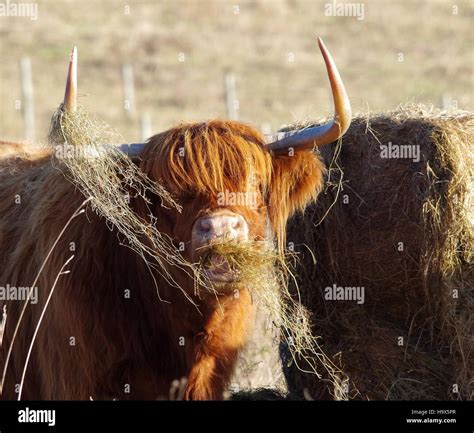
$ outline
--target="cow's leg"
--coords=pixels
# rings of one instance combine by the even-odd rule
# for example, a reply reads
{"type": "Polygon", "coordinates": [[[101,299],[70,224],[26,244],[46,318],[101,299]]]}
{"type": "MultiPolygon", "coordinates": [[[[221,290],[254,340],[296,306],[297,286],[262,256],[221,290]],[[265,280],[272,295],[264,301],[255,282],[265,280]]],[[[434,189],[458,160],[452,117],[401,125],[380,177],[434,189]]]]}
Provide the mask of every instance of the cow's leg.
{"type": "Polygon", "coordinates": [[[216,307],[207,323],[203,332],[196,343],[194,354],[194,362],[189,375],[185,396],[186,400],[216,400],[221,399],[232,374],[239,350],[243,347],[248,337],[253,319],[253,307],[250,295],[247,290],[241,290],[221,301],[216,307]]]}

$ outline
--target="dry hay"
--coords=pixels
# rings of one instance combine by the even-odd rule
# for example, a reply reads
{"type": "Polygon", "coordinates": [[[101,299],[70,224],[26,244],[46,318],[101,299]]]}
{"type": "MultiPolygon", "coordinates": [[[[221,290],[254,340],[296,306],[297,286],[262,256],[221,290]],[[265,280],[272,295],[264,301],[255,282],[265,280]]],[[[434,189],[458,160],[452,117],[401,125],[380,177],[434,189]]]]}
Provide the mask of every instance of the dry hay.
{"type": "MultiPolygon", "coordinates": [[[[132,249],[144,260],[151,272],[154,270],[162,275],[171,284],[177,288],[182,289],[168,271],[166,265],[178,266],[183,271],[199,280],[196,268],[184,259],[167,235],[157,230],[153,218],[148,221],[139,218],[130,205],[133,199],[140,197],[147,206],[150,202],[149,195],[154,194],[161,199],[162,206],[174,208],[179,213],[182,208],[161,185],[150,180],[129,157],[111,143],[124,143],[123,137],[100,119],[91,115],[79,105],[76,112],[64,111],[62,104],[52,117],[49,135],[49,142],[53,146],[55,158],[53,162],[90,202],[92,209],[120,234],[122,244],[132,249]]],[[[183,288],[183,293],[192,302],[191,298],[183,288]]],[[[159,287],[155,288],[159,298],[159,287]]]]}
{"type": "Polygon", "coordinates": [[[320,336],[324,352],[344,372],[335,380],[328,376],[321,381],[290,367],[287,372],[291,390],[319,399],[340,398],[341,383],[347,382],[346,397],[358,399],[472,399],[474,391],[473,322],[474,318],[473,207],[474,166],[472,149],[474,115],[464,112],[435,112],[422,107],[402,107],[393,112],[372,116],[367,115],[355,118],[341,146],[334,143],[322,151],[329,170],[326,188],[316,203],[289,224],[288,239],[300,254],[300,265],[296,271],[301,299],[312,313],[313,335],[320,336]],[[325,300],[325,288],[334,285],[344,287],[365,287],[365,302],[325,300]],[[381,146],[389,144],[419,146],[420,160],[381,158],[381,146]]]}
{"type": "MultiPolygon", "coordinates": [[[[254,286],[262,290],[268,290],[266,286],[278,286],[286,280],[286,277],[289,272],[286,257],[278,253],[271,243],[263,241],[238,241],[224,238],[213,242],[197,249],[201,252],[200,263],[200,270],[204,271],[214,263],[212,261],[214,257],[220,257],[225,258],[226,265],[231,273],[237,277],[240,285],[247,286],[254,286]]],[[[219,293],[221,290],[220,284],[214,284],[213,291],[219,293]]]]}
{"type": "MultiPolygon", "coordinates": [[[[293,288],[298,292],[297,285],[292,271],[295,267],[298,258],[291,252],[281,253],[269,242],[237,242],[225,239],[205,246],[200,265],[200,269],[206,269],[212,256],[223,257],[232,271],[239,275],[239,285],[249,288],[258,311],[271,317],[275,327],[282,330],[281,337],[295,366],[303,373],[322,377],[320,367],[324,368],[324,373],[335,379],[339,369],[325,355],[319,346],[318,339],[312,336],[308,310],[302,305],[298,296],[292,296],[289,290],[289,280],[293,280],[293,288]]],[[[219,285],[207,283],[207,289],[216,294],[221,292],[219,285]]]]}

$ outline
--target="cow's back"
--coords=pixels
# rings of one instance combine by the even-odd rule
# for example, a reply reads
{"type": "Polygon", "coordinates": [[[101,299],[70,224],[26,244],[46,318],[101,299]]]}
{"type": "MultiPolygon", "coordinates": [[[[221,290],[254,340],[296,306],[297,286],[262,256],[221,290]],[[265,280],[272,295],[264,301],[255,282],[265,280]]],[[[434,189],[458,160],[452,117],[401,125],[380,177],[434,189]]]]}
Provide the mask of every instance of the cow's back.
{"type": "Polygon", "coordinates": [[[3,280],[2,275],[6,268],[6,257],[10,255],[20,235],[19,231],[24,230],[24,224],[36,203],[34,197],[41,178],[51,169],[50,154],[47,150],[27,144],[0,141],[0,284],[3,280]]]}

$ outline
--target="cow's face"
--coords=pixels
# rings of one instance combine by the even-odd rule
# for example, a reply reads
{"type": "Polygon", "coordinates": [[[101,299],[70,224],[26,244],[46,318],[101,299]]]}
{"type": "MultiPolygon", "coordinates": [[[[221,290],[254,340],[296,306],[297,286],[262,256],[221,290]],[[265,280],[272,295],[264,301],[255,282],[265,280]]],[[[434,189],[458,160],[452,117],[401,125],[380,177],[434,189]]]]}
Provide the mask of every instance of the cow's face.
{"type": "MultiPolygon", "coordinates": [[[[325,62],[333,95],[335,111],[333,119],[324,124],[290,132],[286,137],[280,137],[266,145],[261,135],[253,129],[241,123],[219,121],[179,126],[151,138],[146,145],[125,146],[123,151],[130,156],[140,156],[142,170],[153,180],[157,181],[176,197],[183,207],[182,214],[155,205],[158,229],[178,242],[188,260],[197,261],[206,245],[224,239],[236,242],[251,242],[267,239],[273,236],[276,240],[280,251],[284,248],[286,221],[297,210],[303,210],[309,201],[316,197],[322,184],[323,165],[312,152],[314,146],[320,146],[333,142],[343,135],[350,125],[351,111],[349,99],[335,63],[322,40],[317,38],[325,62]]],[[[77,79],[77,52],[74,48],[70,61],[63,110],[72,114],[76,111],[77,79]]],[[[209,278],[218,281],[230,281],[232,278],[220,257],[216,257],[209,271],[209,278]]],[[[150,219],[150,209],[146,204],[140,217],[150,219]]]]}
{"type": "MultiPolygon", "coordinates": [[[[236,122],[212,121],[205,123],[180,126],[151,138],[142,155],[142,169],[153,179],[161,183],[177,200],[183,207],[181,214],[173,209],[164,209],[159,202],[155,208],[158,228],[171,236],[176,244],[181,246],[186,259],[196,263],[210,243],[222,241],[243,242],[258,242],[276,239],[279,246],[283,248],[285,227],[288,217],[298,209],[302,209],[319,193],[323,175],[323,165],[311,151],[298,152],[292,156],[275,156],[268,150],[262,136],[251,127],[236,122]]],[[[206,272],[209,279],[220,283],[233,282],[235,276],[221,257],[212,257],[206,272]]]]}

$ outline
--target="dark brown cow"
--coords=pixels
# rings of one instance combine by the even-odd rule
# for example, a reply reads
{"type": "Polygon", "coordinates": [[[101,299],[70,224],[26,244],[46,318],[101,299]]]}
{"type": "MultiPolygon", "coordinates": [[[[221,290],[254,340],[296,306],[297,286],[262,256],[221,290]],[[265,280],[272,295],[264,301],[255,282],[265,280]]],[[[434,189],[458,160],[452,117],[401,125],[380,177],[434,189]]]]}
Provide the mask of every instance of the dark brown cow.
{"type": "MultiPolygon", "coordinates": [[[[152,399],[168,395],[171,381],[187,377],[184,398],[192,400],[222,399],[238,353],[245,344],[253,318],[253,306],[249,291],[218,259],[207,271],[210,279],[232,289],[219,296],[195,296],[193,278],[171,266],[166,270],[199,305],[199,310],[158,273],[151,274],[143,260],[131,250],[120,245],[116,232],[91,211],[75,218],[53,248],[59,233],[84,200],[84,196],[52,165],[50,152],[34,153],[0,144],[0,286],[29,287],[38,275],[38,303],[28,305],[6,369],[6,360],[23,303],[12,299],[6,302],[8,316],[1,350],[0,366],[6,372],[2,398],[17,399],[21,377],[31,340],[48,294],[54,284],[55,289],[36,337],[22,391],[22,399],[152,399]],[[71,242],[76,243],[75,257],[67,267],[70,272],[56,278],[68,257],[71,242]],[[162,301],[157,299],[153,278],[157,281],[162,301]],[[130,299],[123,298],[126,290],[130,290],[130,299]]],[[[183,255],[191,262],[198,261],[201,247],[226,235],[237,241],[254,241],[273,238],[282,249],[287,219],[315,199],[322,186],[324,167],[312,148],[335,140],[346,131],[350,122],[350,107],[341,79],[329,54],[320,40],[320,47],[326,63],[334,97],[336,112],[334,120],[325,125],[286,136],[270,144],[254,129],[242,123],[219,120],[180,125],[153,137],[143,146],[133,147],[140,169],[152,180],[164,186],[183,207],[182,213],[163,207],[158,199],[150,197],[158,230],[187,246],[183,255]],[[217,197],[222,192],[252,193],[255,198],[250,205],[222,205],[217,197]]],[[[75,110],[75,53],[71,65],[64,105],[70,112],[75,110]]],[[[136,214],[146,221],[151,217],[141,198],[130,203],[136,214]]]]}

